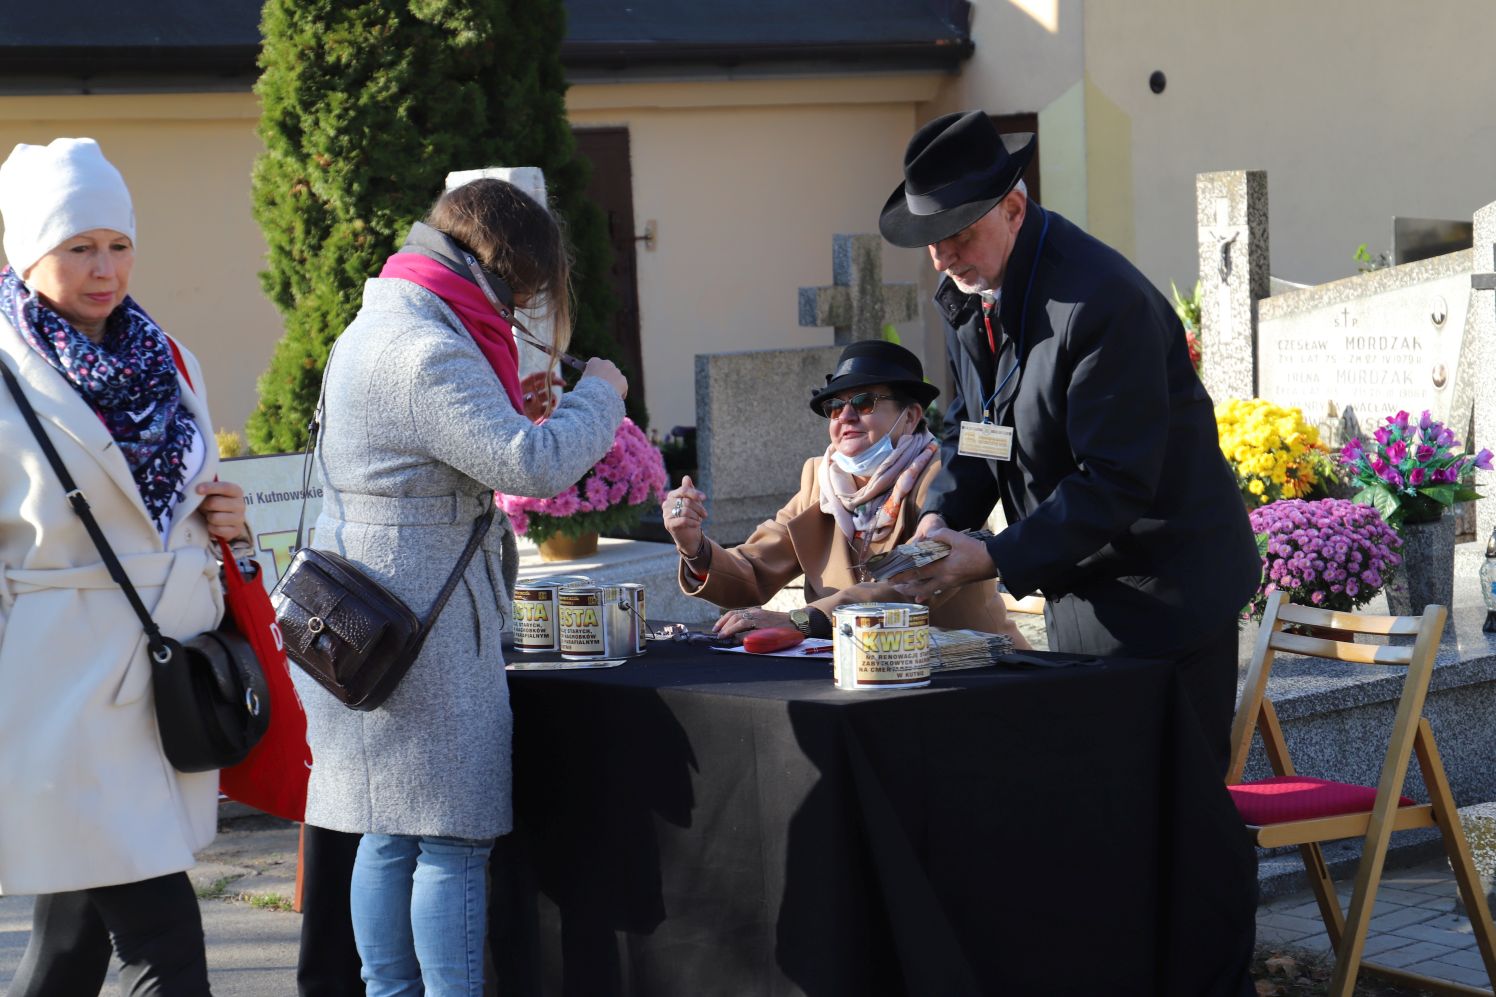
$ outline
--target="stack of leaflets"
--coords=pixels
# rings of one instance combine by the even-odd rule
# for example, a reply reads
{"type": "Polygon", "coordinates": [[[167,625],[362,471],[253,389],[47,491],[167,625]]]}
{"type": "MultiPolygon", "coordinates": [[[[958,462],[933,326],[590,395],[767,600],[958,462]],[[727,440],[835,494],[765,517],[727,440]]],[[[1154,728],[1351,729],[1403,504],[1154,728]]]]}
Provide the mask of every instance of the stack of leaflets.
{"type": "Polygon", "coordinates": [[[944,629],[931,627],[929,661],[931,672],[984,667],[994,664],[994,657],[1011,653],[1014,649],[1013,641],[1009,636],[967,629],[944,629]]]}
{"type": "MultiPolygon", "coordinates": [[[[902,544],[886,552],[873,556],[863,566],[865,573],[874,580],[883,581],[905,571],[922,567],[939,560],[949,553],[950,547],[942,542],[930,539],[923,539],[902,544]]],[[[993,533],[983,530],[973,531],[964,531],[967,535],[979,540],[987,540],[993,538],[993,533]]]]}

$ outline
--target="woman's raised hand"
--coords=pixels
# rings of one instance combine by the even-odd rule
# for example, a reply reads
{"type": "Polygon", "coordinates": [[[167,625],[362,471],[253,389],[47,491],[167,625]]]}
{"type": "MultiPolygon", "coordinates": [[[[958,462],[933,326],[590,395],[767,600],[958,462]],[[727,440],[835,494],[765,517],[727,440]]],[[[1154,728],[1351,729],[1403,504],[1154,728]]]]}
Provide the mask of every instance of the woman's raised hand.
{"type": "Polygon", "coordinates": [[[702,524],[707,515],[705,504],[707,496],[693,485],[692,478],[688,475],[683,478],[681,486],[666,493],[662,505],[662,513],[664,525],[682,554],[689,558],[699,551],[703,537],[702,524]]]}
{"type": "Polygon", "coordinates": [[[627,398],[628,386],[626,378],[612,361],[598,357],[594,357],[588,360],[582,377],[598,377],[604,380],[623,398],[627,398]]]}
{"type": "Polygon", "coordinates": [[[230,542],[248,537],[246,507],[243,490],[238,484],[224,481],[215,481],[198,484],[197,492],[205,497],[199,506],[206,520],[210,536],[230,542]]]}

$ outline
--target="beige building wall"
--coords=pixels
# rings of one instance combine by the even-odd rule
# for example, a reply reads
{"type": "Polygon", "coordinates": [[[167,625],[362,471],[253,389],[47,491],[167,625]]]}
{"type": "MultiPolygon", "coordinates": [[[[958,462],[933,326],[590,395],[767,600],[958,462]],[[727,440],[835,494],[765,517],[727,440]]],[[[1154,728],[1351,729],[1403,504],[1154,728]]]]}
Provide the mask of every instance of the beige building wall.
{"type": "MultiPolygon", "coordinates": [[[[695,353],[828,344],[832,330],[798,327],[797,287],[830,284],[833,234],[876,231],[878,210],[897,180],[903,145],[915,124],[915,106],[933,96],[943,77],[916,75],[707,83],[582,85],[570,90],[569,112],[574,125],[626,125],[630,130],[635,217],[640,228],[652,218],[659,232],[655,250],[637,254],[641,333],[652,422],[664,428],[695,423],[694,357],[695,353]]],[[[218,428],[241,429],[256,404],[256,384],[282,331],[279,316],[259,289],[266,245],[250,213],[250,170],[261,145],[255,133],[259,106],[251,93],[7,97],[0,100],[0,154],[18,142],[44,143],[60,135],[95,137],[124,175],[136,202],[139,252],[130,291],[147,311],[202,358],[218,428]]],[[[891,249],[886,255],[885,280],[914,280],[921,257],[891,249]]],[[[917,323],[902,328],[918,351],[917,323]]]]}
{"type": "Polygon", "coordinates": [[[1354,273],[1353,252],[1364,241],[1374,253],[1388,248],[1393,214],[1464,219],[1496,197],[1496,129],[1490,125],[1496,70],[1489,57],[1489,39],[1496,28],[1496,8],[1479,0],[1413,5],[1392,0],[1201,2],[1195,0],[1093,1],[1085,5],[1085,66],[1091,85],[1110,103],[1119,122],[1090,153],[1127,166],[1136,228],[1134,260],[1156,284],[1193,283],[1196,271],[1194,177],[1199,171],[1265,169],[1269,178],[1271,272],[1300,282],[1321,282],[1354,273]],[[1161,95],[1150,93],[1147,77],[1156,69],[1165,72],[1169,84],[1161,95]]]}
{"type": "MultiPolygon", "coordinates": [[[[917,108],[917,125],[945,114],[979,108],[990,114],[1036,113],[1039,117],[1041,201],[1082,226],[1088,225],[1090,176],[1088,168],[1085,104],[1083,14],[1082,0],[973,0],[971,35],[976,50],[959,74],[943,78],[935,96],[917,108]]],[[[931,308],[925,308],[925,356],[938,358],[939,382],[948,389],[950,376],[945,368],[943,327],[931,308]]],[[[922,251],[919,255],[922,299],[932,296],[939,279],[922,251]]]]}
{"type": "MultiPolygon", "coordinates": [[[[944,77],[935,74],[853,78],[574,86],[568,95],[568,114],[574,126],[624,125],[629,128],[636,227],[656,221],[656,249],[638,248],[638,279],[641,335],[652,424],[663,428],[695,424],[694,355],[700,353],[831,344],[832,329],[798,327],[797,288],[831,284],[833,235],[877,231],[878,212],[900,177],[903,147],[914,128],[916,104],[931,98],[944,77]]],[[[913,281],[922,264],[920,254],[886,248],[884,280],[913,281]]],[[[903,338],[919,353],[918,322],[900,327],[903,338]]],[[[926,362],[938,370],[943,353],[923,351],[926,362]]]]}
{"type": "Polygon", "coordinates": [[[266,365],[282,330],[279,315],[261,292],[257,275],[264,265],[265,243],[251,215],[250,170],[261,145],[254,131],[260,110],[252,93],[229,94],[170,94],[18,96],[0,97],[0,157],[18,142],[45,144],[60,136],[85,136],[97,139],[107,157],[120,169],[131,191],[137,218],[137,255],[129,292],[164,328],[201,359],[216,427],[240,430],[256,404],[256,379],[266,365]]]}
{"type": "MultiPolygon", "coordinates": [[[[1352,273],[1355,245],[1388,248],[1391,214],[1462,218],[1496,198],[1496,130],[1488,125],[1496,74],[1483,52],[1496,9],[1474,0],[1414,8],[1391,0],[1231,3],[1220,0],[976,0],[971,24],[977,52],[960,73],[674,83],[584,84],[569,91],[568,110],[575,125],[624,125],[630,129],[635,223],[657,222],[657,248],[637,254],[641,330],[652,419],[661,427],[693,423],[695,353],[830,343],[831,331],[798,327],[796,288],[830,283],[834,233],[876,231],[878,210],[899,179],[904,144],[919,125],[948,111],[980,107],[992,113],[1039,113],[1043,201],[1127,253],[1160,288],[1195,278],[1194,177],[1200,171],[1257,167],[1269,171],[1273,273],[1313,283],[1352,273]],[[1167,74],[1167,89],[1155,96],[1147,84],[1154,69],[1167,74]]],[[[0,97],[0,155],[18,141],[44,143],[60,135],[90,135],[122,170],[136,200],[140,248],[131,293],[204,362],[218,426],[240,429],[255,405],[255,384],[280,334],[279,317],[258,288],[265,246],[250,213],[250,169],[258,151],[256,98],[244,93],[0,97]]],[[[927,308],[925,321],[901,329],[937,381],[944,366],[942,337],[927,308]]],[[[886,248],[885,279],[935,283],[924,252],[886,248]]]]}

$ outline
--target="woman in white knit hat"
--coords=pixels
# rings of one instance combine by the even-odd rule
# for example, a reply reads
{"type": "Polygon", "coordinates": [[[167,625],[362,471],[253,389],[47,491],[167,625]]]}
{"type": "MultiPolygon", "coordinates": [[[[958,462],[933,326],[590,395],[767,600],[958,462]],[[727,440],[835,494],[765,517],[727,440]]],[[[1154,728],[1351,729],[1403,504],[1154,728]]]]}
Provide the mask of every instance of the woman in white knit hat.
{"type": "MultiPolygon", "coordinates": [[[[98,993],[112,948],[123,962],[122,987],[130,996],[209,994],[200,912],[185,871],[216,831],[217,773],[177,773],[163,756],[153,708],[150,667],[140,621],[114,582],[10,391],[0,392],[0,731],[0,894],[37,894],[32,939],[9,993],[14,997],[98,993]]],[[[214,552],[217,539],[240,540],[247,534],[240,487],[215,480],[218,462],[201,369],[127,294],[135,254],[135,220],[128,188],[91,138],[60,138],[45,146],[18,144],[0,168],[0,217],[8,266],[0,274],[0,362],[11,372],[164,635],[183,640],[217,625],[223,610],[214,552]]]]}

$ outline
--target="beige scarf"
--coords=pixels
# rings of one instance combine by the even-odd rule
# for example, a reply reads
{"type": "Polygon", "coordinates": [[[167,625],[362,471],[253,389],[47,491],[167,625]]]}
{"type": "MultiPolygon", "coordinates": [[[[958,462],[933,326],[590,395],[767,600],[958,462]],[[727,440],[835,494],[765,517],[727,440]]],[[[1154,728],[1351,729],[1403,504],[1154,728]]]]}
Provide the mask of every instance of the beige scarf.
{"type": "Polygon", "coordinates": [[[927,430],[922,429],[904,437],[860,488],[856,486],[853,476],[838,466],[832,458],[834,444],[829,446],[819,470],[820,509],[834,518],[839,529],[858,550],[859,557],[873,544],[884,540],[892,533],[904,501],[910,495],[925,469],[938,450],[938,444],[927,430]]]}

